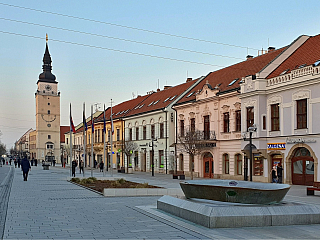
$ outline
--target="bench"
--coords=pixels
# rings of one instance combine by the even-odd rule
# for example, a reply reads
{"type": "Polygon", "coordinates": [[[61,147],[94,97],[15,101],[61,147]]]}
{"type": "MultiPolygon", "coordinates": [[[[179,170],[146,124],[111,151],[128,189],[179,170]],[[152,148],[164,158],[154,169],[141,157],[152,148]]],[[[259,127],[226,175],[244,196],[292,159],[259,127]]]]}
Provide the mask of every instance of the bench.
{"type": "Polygon", "coordinates": [[[184,171],[178,171],[175,173],[173,173],[173,179],[178,179],[179,178],[181,180],[185,180],[185,176],[184,171]]]}
{"type": "Polygon", "coordinates": [[[314,191],[320,191],[320,182],[314,182],[313,187],[307,187],[307,195],[314,195],[314,191]]]}

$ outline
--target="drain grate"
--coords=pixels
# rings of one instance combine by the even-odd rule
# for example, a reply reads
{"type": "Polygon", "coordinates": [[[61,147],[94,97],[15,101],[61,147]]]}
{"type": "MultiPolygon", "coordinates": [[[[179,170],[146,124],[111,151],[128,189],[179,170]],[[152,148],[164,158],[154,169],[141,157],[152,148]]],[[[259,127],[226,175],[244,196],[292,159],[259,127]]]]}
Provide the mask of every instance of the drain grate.
{"type": "Polygon", "coordinates": [[[83,200],[88,199],[94,199],[99,198],[101,199],[105,197],[99,196],[96,197],[73,197],[67,198],[69,197],[63,198],[48,198],[48,200],[72,200],[85,199],[83,200]]]}
{"type": "Polygon", "coordinates": [[[86,189],[45,189],[40,191],[51,191],[49,192],[54,191],[83,191],[86,189]]]}

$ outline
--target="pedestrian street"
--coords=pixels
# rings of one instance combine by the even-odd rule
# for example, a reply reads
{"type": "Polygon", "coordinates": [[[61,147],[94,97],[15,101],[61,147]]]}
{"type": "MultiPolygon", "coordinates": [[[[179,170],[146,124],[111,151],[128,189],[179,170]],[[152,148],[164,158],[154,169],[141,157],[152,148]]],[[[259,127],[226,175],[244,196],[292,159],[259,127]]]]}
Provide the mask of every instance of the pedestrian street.
{"type": "MultiPolygon", "coordinates": [[[[156,202],[159,196],[135,197],[106,197],[89,190],[73,184],[67,181],[70,177],[70,169],[57,166],[44,171],[38,164],[37,168],[33,166],[29,174],[28,181],[23,181],[21,169],[10,167],[13,177],[10,194],[8,199],[7,212],[3,239],[130,239],[317,239],[320,235],[320,225],[310,225],[267,227],[235,228],[229,229],[209,229],[171,215],[156,209],[156,202]]],[[[114,172],[112,176],[119,178],[123,177],[130,181],[144,182],[169,188],[179,187],[179,180],[173,179],[171,175],[156,174],[154,178],[148,173],[140,173],[126,174],[114,172]]],[[[284,200],[316,204],[320,207],[320,195],[305,196],[305,186],[293,186],[284,200]]],[[[93,175],[98,178],[103,178],[103,174],[94,169],[93,175]]],[[[85,177],[91,176],[91,169],[85,169],[85,177]]],[[[81,177],[77,168],[76,177],[81,177]]],[[[110,171],[105,176],[110,177],[110,171]]],[[[11,166],[3,166],[7,169],[11,166]]]]}

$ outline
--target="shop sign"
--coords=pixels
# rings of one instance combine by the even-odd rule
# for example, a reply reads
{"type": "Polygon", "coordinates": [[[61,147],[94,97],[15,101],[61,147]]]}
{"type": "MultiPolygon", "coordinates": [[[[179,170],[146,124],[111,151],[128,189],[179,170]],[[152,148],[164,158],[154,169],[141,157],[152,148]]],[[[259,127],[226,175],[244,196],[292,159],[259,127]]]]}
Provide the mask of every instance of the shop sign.
{"type": "Polygon", "coordinates": [[[286,143],[290,144],[301,143],[315,143],[316,141],[315,139],[299,138],[287,138],[286,141],[286,143]]]}
{"type": "Polygon", "coordinates": [[[286,148],[286,143],[268,143],[268,147],[267,145],[268,150],[285,150],[286,148]]]}

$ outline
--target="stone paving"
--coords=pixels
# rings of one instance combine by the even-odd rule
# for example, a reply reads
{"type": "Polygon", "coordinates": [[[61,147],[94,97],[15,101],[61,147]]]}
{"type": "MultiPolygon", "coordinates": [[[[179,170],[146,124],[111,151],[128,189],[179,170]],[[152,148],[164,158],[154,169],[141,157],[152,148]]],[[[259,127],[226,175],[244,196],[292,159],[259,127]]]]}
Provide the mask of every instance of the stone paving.
{"type": "MultiPolygon", "coordinates": [[[[70,170],[59,167],[50,167],[50,170],[42,170],[41,166],[32,168],[27,183],[22,178],[22,171],[12,168],[13,174],[10,196],[8,202],[6,220],[3,239],[128,239],[262,239],[320,239],[320,225],[309,225],[274,227],[264,227],[216,229],[209,229],[192,223],[163,212],[156,209],[156,202],[159,197],[104,197],[94,192],[71,183],[66,180],[70,178],[70,170]]],[[[151,173],[139,173],[129,174],[113,173],[114,177],[124,177],[128,180],[140,182],[149,182],[149,184],[173,188],[179,188],[179,180],[173,180],[171,175],[156,174],[155,177],[151,177],[151,173]]],[[[285,200],[317,204],[320,208],[320,195],[305,196],[305,186],[293,186],[285,200]]],[[[94,177],[103,177],[102,173],[94,170],[94,177]]],[[[86,170],[85,177],[89,177],[92,173],[86,170]]],[[[106,177],[111,177],[109,172],[106,177]]],[[[77,173],[77,177],[82,176],[77,173]]]]}

